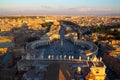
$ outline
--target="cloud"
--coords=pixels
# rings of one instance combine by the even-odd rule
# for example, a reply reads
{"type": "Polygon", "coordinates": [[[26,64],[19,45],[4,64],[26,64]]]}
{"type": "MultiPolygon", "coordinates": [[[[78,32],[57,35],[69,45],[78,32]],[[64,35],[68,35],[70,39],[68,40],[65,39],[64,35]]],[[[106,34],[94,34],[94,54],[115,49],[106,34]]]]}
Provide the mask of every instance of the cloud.
{"type": "Polygon", "coordinates": [[[74,8],[70,8],[68,9],[73,11],[74,10],[75,11],[82,12],[86,12],[99,11],[112,11],[112,9],[108,8],[96,8],[84,7],[76,7],[74,8]]]}
{"type": "Polygon", "coordinates": [[[113,15],[118,14],[120,14],[120,10],[115,10],[108,8],[99,8],[85,7],[78,7],[68,8],[64,7],[60,8],[62,7],[58,7],[48,6],[42,5],[38,7],[29,8],[25,7],[27,8],[18,7],[14,8],[9,9],[11,8],[7,9],[9,8],[0,8],[0,15],[35,15],[33,14],[38,15],[42,15],[40,14],[48,15],[46,14],[51,15],[109,15],[113,14],[111,15],[115,14],[113,15]]]}
{"type": "Polygon", "coordinates": [[[42,5],[41,4],[40,8],[45,9],[53,9],[53,7],[52,6],[42,5]]]}

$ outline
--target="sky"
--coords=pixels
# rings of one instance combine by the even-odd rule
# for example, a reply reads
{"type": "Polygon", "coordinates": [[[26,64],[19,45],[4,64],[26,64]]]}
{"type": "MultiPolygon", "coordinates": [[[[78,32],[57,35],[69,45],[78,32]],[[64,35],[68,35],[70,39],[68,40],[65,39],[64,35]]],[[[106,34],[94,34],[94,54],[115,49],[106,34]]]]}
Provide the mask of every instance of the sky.
{"type": "Polygon", "coordinates": [[[119,15],[120,17],[120,0],[0,0],[0,16],[13,15],[119,15]]]}

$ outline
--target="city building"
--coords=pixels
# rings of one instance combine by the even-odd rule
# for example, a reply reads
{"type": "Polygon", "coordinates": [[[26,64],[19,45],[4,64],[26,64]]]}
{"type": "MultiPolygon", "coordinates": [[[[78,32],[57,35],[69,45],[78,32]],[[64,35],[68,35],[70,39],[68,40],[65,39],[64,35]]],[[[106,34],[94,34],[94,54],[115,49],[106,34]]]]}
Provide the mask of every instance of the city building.
{"type": "Polygon", "coordinates": [[[7,54],[5,53],[9,50],[7,49],[14,46],[13,40],[13,37],[5,36],[0,36],[0,55],[2,55],[7,54]]]}

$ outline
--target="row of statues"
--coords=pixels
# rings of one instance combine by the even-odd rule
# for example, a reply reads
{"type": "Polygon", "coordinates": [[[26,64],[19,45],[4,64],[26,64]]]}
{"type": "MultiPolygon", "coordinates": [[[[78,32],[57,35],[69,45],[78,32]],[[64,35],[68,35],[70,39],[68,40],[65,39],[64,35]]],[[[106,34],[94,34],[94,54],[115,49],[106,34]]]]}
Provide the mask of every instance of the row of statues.
{"type": "Polygon", "coordinates": [[[68,56],[68,57],[65,55],[61,55],[57,56],[59,55],[56,56],[52,55],[48,55],[48,59],[74,59],[74,56],[68,56]]]}

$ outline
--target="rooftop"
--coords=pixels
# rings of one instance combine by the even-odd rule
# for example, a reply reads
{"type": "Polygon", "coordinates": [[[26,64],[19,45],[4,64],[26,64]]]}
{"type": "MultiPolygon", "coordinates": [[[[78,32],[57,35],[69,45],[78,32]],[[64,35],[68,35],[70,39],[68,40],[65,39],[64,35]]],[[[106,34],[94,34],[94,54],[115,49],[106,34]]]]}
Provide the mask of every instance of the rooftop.
{"type": "Polygon", "coordinates": [[[0,42],[0,48],[4,48],[13,46],[13,43],[11,42],[0,42]]]}
{"type": "Polygon", "coordinates": [[[2,64],[6,64],[10,59],[11,58],[11,54],[9,53],[7,53],[4,57],[2,61],[2,64]]]}

